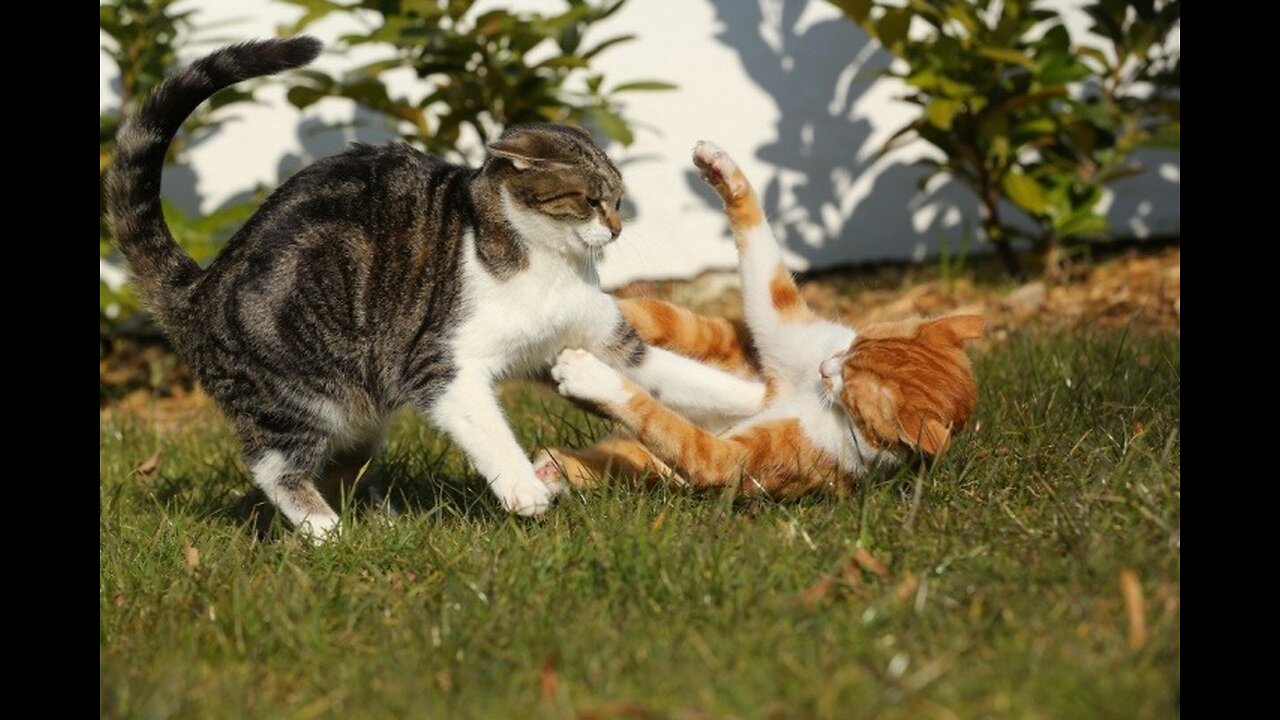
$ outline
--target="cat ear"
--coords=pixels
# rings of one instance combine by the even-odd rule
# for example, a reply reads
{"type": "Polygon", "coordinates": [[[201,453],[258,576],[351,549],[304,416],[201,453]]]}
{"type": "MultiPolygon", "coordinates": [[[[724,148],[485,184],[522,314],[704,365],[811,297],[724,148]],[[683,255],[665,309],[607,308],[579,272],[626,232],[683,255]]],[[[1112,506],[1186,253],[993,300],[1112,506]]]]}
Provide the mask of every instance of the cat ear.
{"type": "Polygon", "coordinates": [[[962,343],[966,340],[981,338],[985,329],[985,321],[982,316],[974,314],[962,314],[942,317],[931,321],[926,324],[924,331],[928,333],[945,332],[955,343],[962,343]]]}
{"type": "Polygon", "coordinates": [[[510,160],[517,170],[525,170],[536,165],[543,167],[564,167],[570,164],[557,156],[555,147],[535,131],[523,131],[515,130],[487,146],[492,155],[510,160]]]}
{"type": "Polygon", "coordinates": [[[936,456],[945,450],[949,445],[951,434],[951,429],[932,417],[925,417],[918,413],[904,413],[899,416],[901,430],[899,438],[910,446],[914,447],[927,454],[936,456]]]}

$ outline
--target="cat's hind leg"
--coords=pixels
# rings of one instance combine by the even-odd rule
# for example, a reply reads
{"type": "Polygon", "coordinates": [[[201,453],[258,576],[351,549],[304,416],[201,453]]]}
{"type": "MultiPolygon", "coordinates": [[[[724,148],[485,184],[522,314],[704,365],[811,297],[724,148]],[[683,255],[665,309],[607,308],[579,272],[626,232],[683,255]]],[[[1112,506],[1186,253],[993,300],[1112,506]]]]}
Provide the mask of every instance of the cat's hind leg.
{"type": "Polygon", "coordinates": [[[694,147],[693,160],[702,177],[722,198],[739,253],[744,309],[748,324],[759,343],[761,333],[772,334],[782,324],[811,322],[814,317],[798,291],[784,263],[780,247],[767,223],[753,188],[731,157],[715,143],[701,141],[694,147]]]}
{"type": "Polygon", "coordinates": [[[329,454],[317,479],[317,488],[332,507],[341,508],[345,503],[349,503],[357,491],[359,485],[365,482],[362,472],[371,466],[383,443],[385,436],[385,427],[379,427],[334,443],[334,448],[329,454]]]}
{"type": "Polygon", "coordinates": [[[831,351],[845,347],[853,340],[854,332],[818,318],[805,302],[784,262],[780,246],[769,227],[754,191],[742,172],[727,153],[713,143],[702,141],[694,149],[693,160],[703,179],[715,189],[722,198],[738,249],[744,314],[765,372],[786,377],[817,377],[814,354],[819,362],[831,351]],[[811,330],[820,323],[824,330],[816,335],[811,330]],[[821,346],[815,349],[815,338],[821,346]]]}
{"type": "Polygon", "coordinates": [[[245,454],[255,483],[292,525],[311,539],[322,541],[336,531],[339,517],[316,486],[316,479],[323,469],[327,453],[322,441],[308,444],[295,443],[290,446],[270,446],[250,447],[245,454]]]}
{"type": "Polygon", "coordinates": [[[550,448],[540,451],[535,457],[533,463],[536,476],[550,487],[557,488],[567,484],[579,488],[593,488],[606,478],[629,479],[653,478],[672,474],[671,468],[658,459],[642,444],[635,439],[624,437],[611,437],[584,449],[550,448]]]}

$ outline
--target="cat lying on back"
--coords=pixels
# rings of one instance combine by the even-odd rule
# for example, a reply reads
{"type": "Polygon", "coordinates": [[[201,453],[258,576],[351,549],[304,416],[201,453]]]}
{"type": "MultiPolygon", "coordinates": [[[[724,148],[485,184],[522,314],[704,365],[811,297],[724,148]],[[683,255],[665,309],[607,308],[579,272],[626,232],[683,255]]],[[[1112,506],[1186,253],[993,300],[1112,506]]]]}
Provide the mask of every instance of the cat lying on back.
{"type": "Polygon", "coordinates": [[[163,82],[120,130],[106,198],[114,234],[140,292],[202,385],[232,422],[256,483],[294,525],[317,538],[334,530],[339,518],[321,490],[332,496],[378,450],[391,409],[410,405],[450,436],[484,477],[506,510],[536,514],[548,507],[555,489],[540,482],[503,416],[492,386],[501,377],[544,373],[563,347],[585,347],[645,387],[685,387],[691,413],[702,405],[759,403],[762,389],[641,341],[610,297],[602,292],[588,253],[619,237],[622,179],[616,167],[583,130],[556,124],[513,127],[489,146],[490,155],[480,168],[452,165],[398,142],[378,147],[359,145],[310,165],[279,186],[206,269],[202,269],[173,242],[160,209],[161,170],[169,143],[189,113],[213,93],[236,82],[305,65],[319,53],[319,42],[304,37],[239,44],[217,51],[163,82]]]}
{"type": "MultiPolygon", "coordinates": [[[[608,472],[647,476],[700,488],[739,486],[743,492],[785,497],[820,489],[844,488],[874,464],[898,462],[916,451],[936,456],[971,418],[976,404],[976,387],[963,342],[981,336],[985,321],[975,314],[870,325],[856,330],[815,316],[798,293],[750,185],[731,159],[715,145],[703,142],[694,151],[694,163],[724,201],[739,252],[745,328],[720,318],[703,317],[665,302],[649,299],[619,301],[622,311],[643,340],[744,377],[755,378],[766,388],[762,401],[744,417],[738,407],[723,407],[717,416],[699,418],[704,425],[728,431],[718,435],[664,406],[650,393],[583,348],[563,351],[551,372],[563,395],[593,403],[624,425],[635,438],[612,438],[585,450],[550,449],[534,459],[539,476],[552,487],[588,484],[608,472]]],[[[682,389],[658,387],[663,403],[680,402],[682,389]]]]}

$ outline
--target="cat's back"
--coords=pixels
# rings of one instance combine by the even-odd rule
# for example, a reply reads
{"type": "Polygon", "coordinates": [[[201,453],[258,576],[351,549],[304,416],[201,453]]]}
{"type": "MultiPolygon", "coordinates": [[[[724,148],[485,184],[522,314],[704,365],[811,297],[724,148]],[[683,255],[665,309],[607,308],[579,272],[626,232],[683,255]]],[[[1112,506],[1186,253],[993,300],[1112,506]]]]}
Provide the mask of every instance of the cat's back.
{"type": "Polygon", "coordinates": [[[343,152],[317,161],[298,172],[272,193],[245,226],[232,238],[218,260],[234,258],[239,252],[269,252],[301,243],[339,240],[344,230],[377,238],[404,236],[405,232],[428,227],[432,218],[463,220],[470,203],[466,185],[474,171],[468,167],[455,165],[417,150],[403,143],[372,145],[356,143],[343,152]]]}
{"type": "Polygon", "coordinates": [[[344,356],[379,339],[395,345],[408,330],[432,333],[448,326],[456,311],[463,239],[475,220],[469,185],[476,171],[424,154],[401,142],[375,146],[358,144],[302,169],[274,191],[203,274],[181,311],[185,321],[179,331],[197,344],[213,336],[228,346],[299,347],[328,348],[327,355],[344,356]]]}
{"type": "Polygon", "coordinates": [[[411,264],[437,266],[456,262],[456,246],[475,219],[468,183],[477,171],[425,154],[401,142],[380,145],[354,144],[345,151],[317,161],[292,176],[273,193],[235,235],[207,269],[191,299],[197,304],[230,291],[269,286],[277,291],[333,282],[334,273],[343,282],[366,271],[394,276],[409,270],[411,264]]]}

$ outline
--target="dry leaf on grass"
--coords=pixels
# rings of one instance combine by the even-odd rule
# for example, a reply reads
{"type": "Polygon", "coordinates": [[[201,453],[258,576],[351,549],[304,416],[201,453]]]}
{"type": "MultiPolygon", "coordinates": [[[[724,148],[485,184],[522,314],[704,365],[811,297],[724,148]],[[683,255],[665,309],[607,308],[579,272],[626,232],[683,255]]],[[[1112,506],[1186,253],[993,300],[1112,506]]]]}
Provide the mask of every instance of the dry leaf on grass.
{"type": "Polygon", "coordinates": [[[1147,643],[1147,633],[1145,613],[1145,602],[1140,582],[1135,572],[1130,569],[1125,569],[1120,574],[1119,580],[1126,611],[1128,626],[1128,641],[1129,649],[1133,651],[1139,650],[1147,643]]]}
{"type": "Polygon", "coordinates": [[[895,601],[899,603],[904,603],[914,598],[918,590],[920,581],[917,575],[911,572],[907,572],[894,590],[893,596],[895,601]]]}
{"type": "Polygon", "coordinates": [[[800,597],[800,601],[804,607],[811,609],[817,605],[824,598],[828,595],[835,585],[834,577],[828,576],[821,579],[812,585],[803,592],[800,597]]]}
{"type": "Polygon", "coordinates": [[[837,587],[837,581],[843,580],[845,585],[851,588],[857,588],[863,584],[862,572],[873,574],[884,582],[891,578],[891,574],[885,565],[864,548],[858,546],[845,561],[837,572],[823,577],[800,594],[799,601],[805,608],[813,608],[837,587]]]}
{"type": "Polygon", "coordinates": [[[184,543],[183,550],[184,563],[185,569],[189,572],[193,572],[198,569],[200,562],[200,551],[189,543],[184,543]]]}
{"type": "Polygon", "coordinates": [[[163,455],[163,451],[157,451],[137,465],[133,470],[137,475],[144,480],[148,480],[157,474],[162,464],[163,455]]]}
{"type": "Polygon", "coordinates": [[[854,549],[851,560],[864,570],[873,574],[883,580],[887,581],[890,577],[890,573],[888,569],[883,563],[864,548],[860,546],[854,549]]]}
{"type": "Polygon", "coordinates": [[[559,679],[557,669],[557,657],[553,655],[544,660],[541,666],[539,675],[540,681],[540,697],[543,703],[548,703],[553,702],[558,695],[559,687],[559,679]]]}

